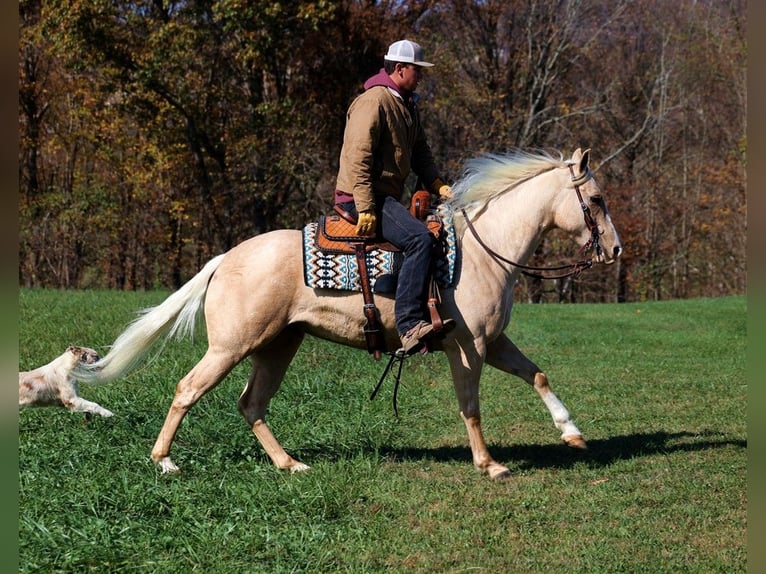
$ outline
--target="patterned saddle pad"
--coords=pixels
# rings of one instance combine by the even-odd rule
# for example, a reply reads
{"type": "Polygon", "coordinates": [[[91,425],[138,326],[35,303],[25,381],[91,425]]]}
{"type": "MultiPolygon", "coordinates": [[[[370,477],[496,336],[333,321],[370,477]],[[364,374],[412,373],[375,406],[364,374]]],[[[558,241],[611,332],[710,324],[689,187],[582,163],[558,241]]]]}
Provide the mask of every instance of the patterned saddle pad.
{"type": "MultiPolygon", "coordinates": [[[[352,253],[338,253],[321,250],[317,244],[319,222],[311,222],[304,226],[302,233],[304,268],[304,282],[308,287],[317,288],[356,291],[362,291],[356,256],[352,253]]],[[[378,248],[373,248],[366,251],[366,261],[372,290],[379,293],[394,293],[396,281],[403,259],[403,254],[398,251],[391,251],[378,248]]],[[[453,283],[457,244],[455,230],[451,213],[443,218],[443,245],[444,256],[436,260],[436,280],[441,287],[450,287],[453,283]]]]}

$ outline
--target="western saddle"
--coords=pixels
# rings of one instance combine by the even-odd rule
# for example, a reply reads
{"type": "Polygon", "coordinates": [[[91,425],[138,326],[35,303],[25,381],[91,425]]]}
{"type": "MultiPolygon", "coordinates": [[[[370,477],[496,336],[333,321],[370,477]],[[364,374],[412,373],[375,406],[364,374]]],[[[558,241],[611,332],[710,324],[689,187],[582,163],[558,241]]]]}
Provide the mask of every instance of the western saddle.
{"type": "MultiPolygon", "coordinates": [[[[327,253],[354,254],[358,266],[364,303],[365,328],[364,333],[368,352],[377,360],[387,351],[384,335],[380,321],[379,312],[375,304],[366,261],[366,253],[374,249],[389,251],[400,251],[397,247],[376,237],[359,236],[356,232],[356,218],[336,204],[333,213],[320,217],[317,232],[316,240],[318,249],[327,253]]],[[[440,244],[443,239],[443,222],[431,209],[431,194],[426,190],[418,190],[412,194],[409,211],[412,215],[423,222],[440,244]]],[[[443,323],[437,308],[441,301],[437,283],[434,277],[432,268],[430,274],[427,305],[435,334],[442,330],[443,323]]]]}

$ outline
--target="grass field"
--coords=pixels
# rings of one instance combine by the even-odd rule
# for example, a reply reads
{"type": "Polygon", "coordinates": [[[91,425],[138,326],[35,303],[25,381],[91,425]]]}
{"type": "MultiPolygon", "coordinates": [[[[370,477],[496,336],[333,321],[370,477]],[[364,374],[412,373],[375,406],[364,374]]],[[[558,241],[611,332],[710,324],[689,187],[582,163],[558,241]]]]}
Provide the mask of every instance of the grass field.
{"type": "MultiPolygon", "coordinates": [[[[730,298],[614,305],[516,305],[509,333],[520,348],[548,372],[554,391],[565,403],[591,446],[583,455],[564,448],[543,404],[523,382],[487,367],[482,382],[483,426],[491,453],[514,472],[512,478],[495,483],[474,469],[443,354],[409,359],[404,367],[397,420],[391,408],[392,383],[386,384],[374,402],[368,398],[385,365],[365,354],[313,339],[307,340],[271,405],[269,422],[286,450],[313,468],[309,473],[291,475],[275,470],[235,408],[248,370],[242,365],[194,407],[180,428],[172,454],[182,473],[162,476],[148,457],[179,380],[202,355],[205,345],[203,332],[192,341],[168,343],[163,353],[123,380],[101,387],[81,386],[81,395],[117,413],[112,419],[92,419],[60,409],[28,409],[19,414],[19,560],[21,572],[202,572],[206,573],[359,572],[525,572],[613,573],[746,572],[746,299],[730,298]]],[[[168,294],[20,290],[19,367],[25,370],[50,361],[70,343],[105,349],[140,308],[160,302],[168,294]]]]}

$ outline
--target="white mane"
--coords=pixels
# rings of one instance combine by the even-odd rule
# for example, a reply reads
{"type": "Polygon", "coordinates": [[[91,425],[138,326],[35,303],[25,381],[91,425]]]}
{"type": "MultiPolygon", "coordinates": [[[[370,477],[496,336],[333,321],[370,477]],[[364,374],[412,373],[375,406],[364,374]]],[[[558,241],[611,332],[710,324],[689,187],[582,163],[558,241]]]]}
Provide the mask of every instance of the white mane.
{"type": "Polygon", "coordinates": [[[566,165],[562,155],[559,151],[558,158],[546,151],[534,151],[513,150],[505,154],[486,154],[466,161],[462,176],[452,186],[453,197],[442,205],[457,214],[464,210],[470,218],[479,211],[494,197],[543,172],[566,165]]]}

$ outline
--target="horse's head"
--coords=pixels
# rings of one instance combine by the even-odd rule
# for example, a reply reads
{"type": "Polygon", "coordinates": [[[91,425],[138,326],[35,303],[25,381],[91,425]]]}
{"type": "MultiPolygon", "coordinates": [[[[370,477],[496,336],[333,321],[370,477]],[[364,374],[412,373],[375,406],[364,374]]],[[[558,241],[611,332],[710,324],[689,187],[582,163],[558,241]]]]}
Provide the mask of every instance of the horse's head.
{"type": "Polygon", "coordinates": [[[612,263],[622,254],[622,245],[618,234],[611,220],[604,195],[589,167],[590,149],[583,151],[578,148],[566,163],[564,184],[562,188],[562,199],[557,216],[557,226],[576,235],[582,243],[584,252],[592,250],[593,260],[608,264],[612,263]]]}

